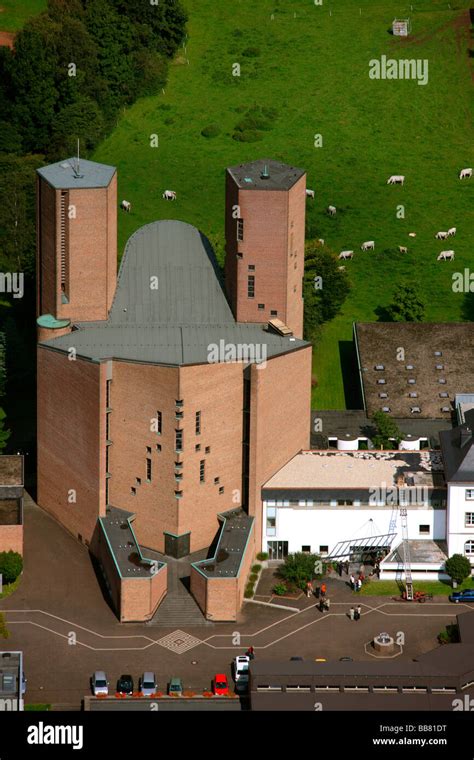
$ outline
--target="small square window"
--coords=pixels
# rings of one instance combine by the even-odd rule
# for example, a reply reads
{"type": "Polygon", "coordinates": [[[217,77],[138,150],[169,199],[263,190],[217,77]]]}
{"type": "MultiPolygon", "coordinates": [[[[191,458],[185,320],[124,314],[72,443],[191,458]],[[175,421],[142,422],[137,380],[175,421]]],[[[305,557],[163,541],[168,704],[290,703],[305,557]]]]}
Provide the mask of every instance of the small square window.
{"type": "Polygon", "coordinates": [[[205,447],[205,452],[206,454],[210,454],[211,450],[212,449],[208,446],[205,447]]]}
{"type": "Polygon", "coordinates": [[[329,546],[327,545],[320,545],[319,550],[319,554],[323,555],[328,553],[329,550],[329,546]]]}
{"type": "Polygon", "coordinates": [[[249,264],[248,266],[248,270],[251,271],[255,271],[255,265],[249,264]]]}
{"type": "Polygon", "coordinates": [[[238,259],[242,259],[243,257],[243,253],[239,252],[236,255],[236,256],[238,259]]]}
{"type": "Polygon", "coordinates": [[[135,487],[131,487],[131,493],[132,495],[136,495],[136,489],[135,487]]]}
{"type": "Polygon", "coordinates": [[[309,545],[303,545],[301,551],[304,553],[310,553],[311,551],[311,546],[309,545]]]}
{"type": "Polygon", "coordinates": [[[200,451],[201,447],[201,445],[200,444],[196,444],[195,446],[195,450],[196,452],[200,451]]]}
{"type": "Polygon", "coordinates": [[[270,314],[272,315],[270,316],[276,316],[278,315],[278,311],[276,310],[271,310],[270,314]]]}
{"type": "Polygon", "coordinates": [[[156,444],[156,450],[159,452],[161,452],[162,448],[161,444],[156,444]]]}
{"type": "Polygon", "coordinates": [[[136,483],[137,485],[141,485],[141,478],[137,477],[136,478],[136,483]]]}
{"type": "Polygon", "coordinates": [[[220,495],[224,493],[224,487],[222,486],[220,487],[219,488],[219,493],[220,495]]]}
{"type": "Polygon", "coordinates": [[[425,524],[421,525],[419,525],[419,533],[422,534],[429,534],[430,532],[430,526],[425,524]]]}
{"type": "Polygon", "coordinates": [[[152,447],[148,446],[146,448],[147,453],[151,453],[151,448],[152,447]]]}
{"type": "Polygon", "coordinates": [[[259,308],[257,309],[262,310],[265,308],[265,304],[260,304],[259,302],[258,307],[259,308]]]}
{"type": "Polygon", "coordinates": [[[214,480],[214,484],[219,484],[220,480],[220,478],[219,477],[215,477],[214,480]]]}

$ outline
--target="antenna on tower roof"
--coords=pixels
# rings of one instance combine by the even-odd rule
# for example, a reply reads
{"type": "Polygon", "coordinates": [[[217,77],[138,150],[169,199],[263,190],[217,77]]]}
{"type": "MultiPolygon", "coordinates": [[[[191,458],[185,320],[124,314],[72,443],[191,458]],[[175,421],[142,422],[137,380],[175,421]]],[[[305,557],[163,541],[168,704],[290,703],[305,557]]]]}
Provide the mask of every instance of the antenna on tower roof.
{"type": "Polygon", "coordinates": [[[85,175],[80,174],[80,140],[78,137],[77,142],[77,158],[74,158],[72,162],[71,166],[73,170],[75,178],[81,178],[85,175]]]}

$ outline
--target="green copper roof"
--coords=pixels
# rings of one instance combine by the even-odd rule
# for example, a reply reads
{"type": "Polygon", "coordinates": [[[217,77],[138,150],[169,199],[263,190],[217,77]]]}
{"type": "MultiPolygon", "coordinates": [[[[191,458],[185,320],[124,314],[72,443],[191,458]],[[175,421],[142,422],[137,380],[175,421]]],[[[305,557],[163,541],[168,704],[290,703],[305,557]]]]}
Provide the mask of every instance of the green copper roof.
{"type": "Polygon", "coordinates": [[[49,314],[44,314],[37,318],[37,322],[38,326],[45,328],[52,329],[58,329],[67,327],[71,324],[69,319],[56,319],[53,315],[49,314]]]}

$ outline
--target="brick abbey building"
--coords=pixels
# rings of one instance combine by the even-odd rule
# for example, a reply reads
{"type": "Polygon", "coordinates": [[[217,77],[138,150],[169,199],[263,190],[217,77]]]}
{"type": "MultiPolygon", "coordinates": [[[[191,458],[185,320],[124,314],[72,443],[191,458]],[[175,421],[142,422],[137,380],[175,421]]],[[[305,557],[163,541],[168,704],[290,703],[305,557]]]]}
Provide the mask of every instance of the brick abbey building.
{"type": "Polygon", "coordinates": [[[235,620],[252,561],[262,545],[261,486],[309,442],[311,345],[302,340],[305,200],[305,172],[273,161],[258,161],[226,170],[226,255],[224,284],[208,239],[194,227],[181,221],[156,221],[137,230],[128,241],[117,277],[117,176],[114,168],[92,162],[68,160],[39,169],[37,178],[38,370],[38,503],[89,548],[98,559],[121,620],[149,620],[167,592],[167,556],[180,558],[212,546],[209,558],[191,565],[191,591],[205,615],[212,620],[235,620]]]}

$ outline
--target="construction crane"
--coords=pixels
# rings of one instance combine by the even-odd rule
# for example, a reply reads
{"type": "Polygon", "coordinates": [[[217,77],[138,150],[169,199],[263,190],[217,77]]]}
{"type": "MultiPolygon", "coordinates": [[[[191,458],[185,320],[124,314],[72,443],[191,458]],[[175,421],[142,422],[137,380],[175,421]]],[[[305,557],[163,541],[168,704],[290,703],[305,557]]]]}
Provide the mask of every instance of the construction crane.
{"type": "Polygon", "coordinates": [[[403,567],[405,575],[406,601],[414,601],[414,594],[411,567],[411,563],[408,536],[407,509],[402,507],[401,506],[400,511],[402,534],[402,551],[403,567]]]}

